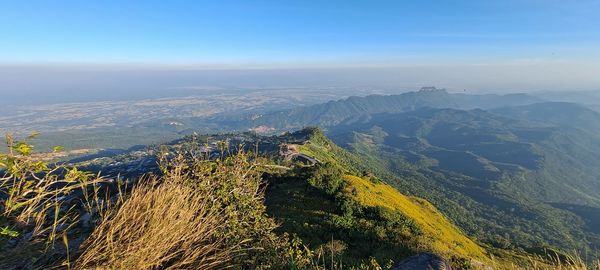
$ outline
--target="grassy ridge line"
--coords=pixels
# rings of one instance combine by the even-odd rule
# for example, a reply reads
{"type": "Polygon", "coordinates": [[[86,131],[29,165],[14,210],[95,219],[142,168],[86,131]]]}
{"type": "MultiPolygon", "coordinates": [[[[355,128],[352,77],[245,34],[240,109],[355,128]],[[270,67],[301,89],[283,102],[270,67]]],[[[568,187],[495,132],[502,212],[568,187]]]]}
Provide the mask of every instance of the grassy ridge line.
{"type": "Polygon", "coordinates": [[[463,233],[432,205],[424,199],[406,196],[394,188],[384,183],[377,183],[355,176],[362,168],[360,158],[346,151],[333,143],[324,135],[320,129],[313,129],[308,142],[302,145],[297,145],[296,148],[302,153],[313,157],[323,162],[327,162],[341,165],[347,171],[344,179],[347,183],[343,195],[352,199],[367,207],[383,207],[394,211],[398,211],[416,223],[424,232],[429,241],[429,245],[433,251],[443,254],[452,254],[484,261],[489,261],[484,248],[480,246],[463,233]]]}

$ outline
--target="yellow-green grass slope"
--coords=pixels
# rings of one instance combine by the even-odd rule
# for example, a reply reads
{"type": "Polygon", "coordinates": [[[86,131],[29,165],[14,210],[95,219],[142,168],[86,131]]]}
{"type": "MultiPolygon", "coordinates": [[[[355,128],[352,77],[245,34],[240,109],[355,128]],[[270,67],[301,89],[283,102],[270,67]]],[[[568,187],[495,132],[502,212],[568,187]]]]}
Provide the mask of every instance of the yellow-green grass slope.
{"type": "Polygon", "coordinates": [[[314,129],[307,143],[294,146],[299,152],[317,159],[322,162],[335,163],[344,166],[347,172],[344,178],[347,184],[343,191],[343,196],[356,201],[364,207],[377,207],[386,209],[392,212],[397,212],[415,223],[422,233],[418,237],[425,250],[441,254],[447,257],[453,256],[472,259],[488,264],[491,260],[486,254],[486,250],[467,236],[441,213],[430,203],[424,199],[405,195],[393,187],[380,181],[371,181],[368,177],[362,178],[354,175],[359,174],[356,167],[360,167],[358,163],[365,162],[330,141],[319,129],[314,129]]]}
{"type": "Polygon", "coordinates": [[[484,261],[488,260],[484,249],[465,235],[455,226],[439,212],[427,201],[423,199],[404,195],[389,185],[382,183],[375,183],[370,180],[347,174],[344,178],[347,184],[344,190],[344,195],[355,200],[363,206],[370,207],[382,207],[393,211],[397,211],[407,218],[413,220],[422,231],[428,247],[434,252],[442,254],[455,255],[484,261]]]}

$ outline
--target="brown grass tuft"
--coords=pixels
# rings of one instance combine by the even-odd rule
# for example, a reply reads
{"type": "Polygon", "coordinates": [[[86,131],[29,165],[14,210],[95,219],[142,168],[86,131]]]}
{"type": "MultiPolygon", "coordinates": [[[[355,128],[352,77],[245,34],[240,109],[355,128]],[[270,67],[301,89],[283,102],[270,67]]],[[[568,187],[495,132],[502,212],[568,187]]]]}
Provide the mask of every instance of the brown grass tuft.
{"type": "Polygon", "coordinates": [[[238,247],[234,246],[222,247],[222,240],[214,237],[212,232],[222,227],[225,221],[222,214],[222,210],[211,207],[211,198],[206,193],[196,189],[185,182],[183,178],[177,175],[170,175],[161,183],[155,185],[157,179],[152,179],[151,183],[138,186],[133,190],[129,198],[111,215],[100,224],[85,244],[85,250],[76,263],[76,269],[98,268],[103,269],[215,269],[220,268],[235,255],[238,247]]]}

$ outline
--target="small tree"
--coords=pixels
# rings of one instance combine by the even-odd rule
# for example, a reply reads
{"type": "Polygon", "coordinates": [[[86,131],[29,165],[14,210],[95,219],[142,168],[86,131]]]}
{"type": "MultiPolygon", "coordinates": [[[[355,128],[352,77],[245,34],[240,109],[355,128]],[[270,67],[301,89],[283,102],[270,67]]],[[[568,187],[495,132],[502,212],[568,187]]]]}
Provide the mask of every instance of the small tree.
{"type": "Polygon", "coordinates": [[[314,166],[312,173],[312,175],[308,180],[311,185],[317,187],[325,192],[330,195],[334,195],[337,191],[343,187],[344,181],[342,178],[343,174],[342,170],[337,166],[333,164],[329,163],[319,163],[314,166]]]}

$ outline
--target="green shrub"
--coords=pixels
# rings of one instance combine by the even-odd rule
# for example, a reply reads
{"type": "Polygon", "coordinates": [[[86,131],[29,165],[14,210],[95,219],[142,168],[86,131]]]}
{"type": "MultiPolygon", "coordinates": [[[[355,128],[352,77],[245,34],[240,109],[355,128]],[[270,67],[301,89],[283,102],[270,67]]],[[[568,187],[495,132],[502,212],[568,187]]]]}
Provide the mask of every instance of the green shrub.
{"type": "Polygon", "coordinates": [[[345,182],[342,177],[343,173],[339,167],[334,165],[330,163],[320,163],[313,166],[312,171],[312,175],[308,180],[311,185],[320,189],[330,195],[334,195],[341,189],[342,189],[345,182]]]}

